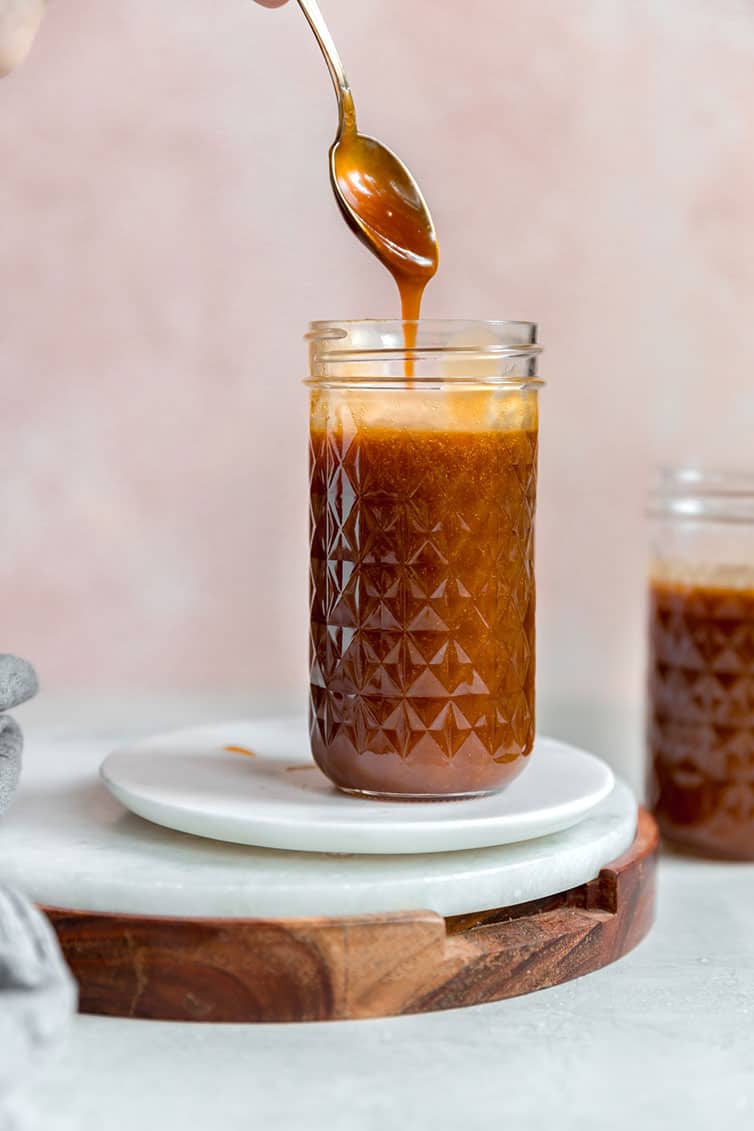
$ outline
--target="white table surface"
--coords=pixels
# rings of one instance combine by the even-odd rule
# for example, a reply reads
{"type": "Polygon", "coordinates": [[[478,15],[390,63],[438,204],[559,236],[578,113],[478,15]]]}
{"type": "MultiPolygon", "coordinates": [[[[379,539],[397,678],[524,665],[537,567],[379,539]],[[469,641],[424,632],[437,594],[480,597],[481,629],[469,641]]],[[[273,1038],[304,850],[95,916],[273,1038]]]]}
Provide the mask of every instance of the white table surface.
{"type": "MultiPolygon", "coordinates": [[[[80,1017],[64,1050],[39,1073],[34,1090],[35,1128],[69,1131],[192,1128],[274,1128],[283,1131],[368,1131],[406,1125],[414,1131],[509,1128],[514,1131],[675,1129],[744,1128],[754,1125],[754,867],[665,858],[660,869],[660,917],[651,935],[636,951],[612,967],[575,982],[523,998],[465,1010],[391,1020],[300,1025],[207,1026],[80,1017]]],[[[94,716],[91,704],[47,699],[18,713],[30,736],[113,734],[115,738],[251,712],[259,706],[236,698],[197,701],[162,697],[135,705],[99,697],[94,716]]]]}

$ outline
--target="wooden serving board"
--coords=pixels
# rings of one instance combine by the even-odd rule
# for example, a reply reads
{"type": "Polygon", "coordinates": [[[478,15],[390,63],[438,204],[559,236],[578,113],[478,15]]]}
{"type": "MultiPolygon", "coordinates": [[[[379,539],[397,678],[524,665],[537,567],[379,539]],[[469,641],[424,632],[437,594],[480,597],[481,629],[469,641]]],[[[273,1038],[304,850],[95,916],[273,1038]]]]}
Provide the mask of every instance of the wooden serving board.
{"type": "Polygon", "coordinates": [[[332,918],[273,919],[185,918],[94,913],[45,907],[80,989],[80,1011],[122,1017],[218,1022],[277,1022],[369,1018],[455,1008],[516,996],[573,979],[611,963],[631,950],[648,933],[654,917],[658,832],[653,818],[642,808],[633,847],[591,881],[562,894],[518,906],[447,918],[425,911],[332,918]]]}

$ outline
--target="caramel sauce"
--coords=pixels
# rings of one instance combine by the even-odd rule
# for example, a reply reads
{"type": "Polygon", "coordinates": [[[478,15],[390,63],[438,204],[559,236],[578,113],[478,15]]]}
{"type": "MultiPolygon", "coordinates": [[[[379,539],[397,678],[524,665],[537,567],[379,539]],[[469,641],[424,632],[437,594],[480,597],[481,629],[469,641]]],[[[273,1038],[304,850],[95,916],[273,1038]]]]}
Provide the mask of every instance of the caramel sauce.
{"type": "Polygon", "coordinates": [[[737,859],[754,859],[754,577],[744,584],[731,584],[723,579],[677,580],[655,577],[650,587],[650,711],[649,716],[650,798],[664,836],[676,845],[704,854],[737,859]]]}
{"type": "Polygon", "coordinates": [[[537,428],[427,429],[370,425],[345,436],[337,427],[311,432],[311,739],[313,758],[339,788],[391,797],[452,797],[497,790],[523,768],[534,741],[535,607],[533,552],[537,428]]]}
{"type": "Polygon", "coordinates": [[[406,349],[412,349],[416,340],[416,322],[419,318],[424,290],[437,270],[439,262],[439,246],[430,214],[418,188],[402,162],[382,144],[358,132],[351,94],[344,99],[340,135],[331,152],[332,174],[340,195],[338,201],[348,223],[393,277],[399,291],[406,349]]]}

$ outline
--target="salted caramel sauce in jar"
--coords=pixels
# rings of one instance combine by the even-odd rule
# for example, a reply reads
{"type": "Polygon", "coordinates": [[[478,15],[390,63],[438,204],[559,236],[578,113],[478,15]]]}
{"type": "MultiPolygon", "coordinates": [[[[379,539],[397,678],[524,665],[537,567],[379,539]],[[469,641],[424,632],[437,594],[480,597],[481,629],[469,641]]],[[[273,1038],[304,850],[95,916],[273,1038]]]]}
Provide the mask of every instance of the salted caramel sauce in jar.
{"type": "Polygon", "coordinates": [[[649,592],[649,660],[648,795],[665,840],[694,854],[754,861],[754,474],[680,468],[661,471],[651,502],[652,552],[649,592]]]}
{"type": "Polygon", "coordinates": [[[536,327],[531,323],[422,321],[407,329],[402,321],[312,323],[310,334],[310,733],[313,758],[337,788],[356,795],[407,800],[466,798],[500,790],[524,768],[534,741],[535,617],[534,530],[537,475],[538,392],[536,327]]]}

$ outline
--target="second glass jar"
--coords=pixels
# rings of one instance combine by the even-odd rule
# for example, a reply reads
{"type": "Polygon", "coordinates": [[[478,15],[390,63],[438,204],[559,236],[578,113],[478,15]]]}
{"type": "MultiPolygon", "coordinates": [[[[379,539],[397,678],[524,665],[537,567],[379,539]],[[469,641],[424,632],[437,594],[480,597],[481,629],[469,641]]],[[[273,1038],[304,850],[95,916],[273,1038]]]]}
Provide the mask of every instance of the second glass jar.
{"type": "Polygon", "coordinates": [[[523,767],[534,743],[535,614],[534,527],[537,476],[538,394],[536,327],[530,323],[419,322],[415,345],[406,351],[401,322],[313,323],[310,334],[310,530],[311,544],[310,729],[313,758],[342,791],[369,796],[426,800],[475,796],[503,788],[523,767]]]}

